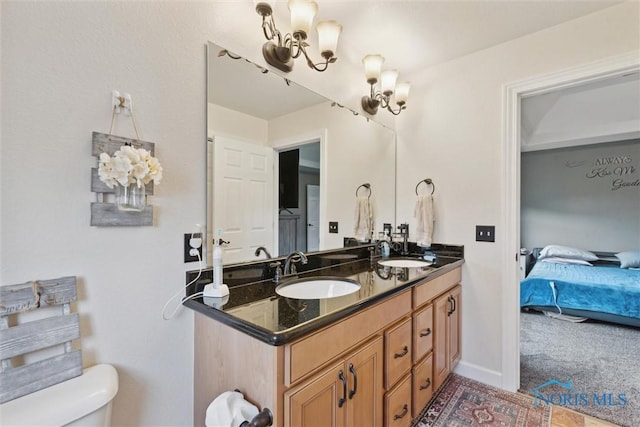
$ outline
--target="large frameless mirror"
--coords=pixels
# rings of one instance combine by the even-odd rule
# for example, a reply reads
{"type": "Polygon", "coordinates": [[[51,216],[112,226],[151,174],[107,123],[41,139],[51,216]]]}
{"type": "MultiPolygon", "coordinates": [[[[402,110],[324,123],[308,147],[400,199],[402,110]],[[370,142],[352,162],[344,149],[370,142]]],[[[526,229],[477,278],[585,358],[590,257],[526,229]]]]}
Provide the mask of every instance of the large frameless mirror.
{"type": "Polygon", "coordinates": [[[294,251],[310,252],[343,247],[345,238],[354,237],[354,216],[357,196],[369,197],[373,210],[375,230],[382,230],[383,223],[395,224],[395,132],[305,88],[275,73],[258,66],[211,42],[207,46],[208,65],[207,76],[207,265],[211,265],[211,245],[220,230],[222,239],[230,243],[224,245],[224,264],[253,261],[270,256],[286,255],[294,251]]]}

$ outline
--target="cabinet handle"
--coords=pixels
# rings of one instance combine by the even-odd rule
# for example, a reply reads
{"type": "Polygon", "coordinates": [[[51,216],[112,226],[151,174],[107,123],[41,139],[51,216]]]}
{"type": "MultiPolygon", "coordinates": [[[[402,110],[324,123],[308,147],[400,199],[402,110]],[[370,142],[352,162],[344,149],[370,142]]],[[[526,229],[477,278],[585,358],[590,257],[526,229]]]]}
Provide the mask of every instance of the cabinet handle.
{"type": "Polygon", "coordinates": [[[349,395],[349,399],[352,399],[355,394],[356,394],[357,390],[357,374],[353,365],[354,364],[349,364],[349,371],[352,373],[354,380],[353,390],[350,390],[349,395]]]}
{"type": "Polygon", "coordinates": [[[403,357],[408,354],[409,348],[408,350],[408,346],[404,346],[403,351],[400,353],[396,353],[394,354],[394,358],[399,358],[403,357]]]}
{"type": "Polygon", "coordinates": [[[342,370],[340,370],[339,373],[339,379],[342,381],[343,385],[343,397],[338,400],[338,407],[342,407],[346,401],[347,389],[347,383],[346,379],[342,370]]]}
{"type": "Polygon", "coordinates": [[[447,300],[450,306],[450,308],[448,312],[447,311],[447,316],[451,316],[451,315],[453,312],[453,301],[452,303],[453,298],[450,296],[448,296],[447,300]]]}
{"type": "Polygon", "coordinates": [[[453,297],[452,295],[451,300],[453,304],[452,313],[456,311],[457,309],[457,305],[455,297],[453,297]]]}
{"type": "Polygon", "coordinates": [[[419,388],[420,390],[424,390],[430,387],[431,383],[430,377],[429,379],[428,377],[424,385],[421,385],[419,388]]]}
{"type": "Polygon", "coordinates": [[[427,329],[420,332],[419,336],[421,337],[425,337],[430,335],[432,331],[431,328],[427,328],[427,329]]]}
{"type": "Polygon", "coordinates": [[[398,414],[394,415],[394,420],[397,420],[402,418],[407,415],[408,411],[408,405],[406,404],[404,404],[401,414],[398,414]]]}

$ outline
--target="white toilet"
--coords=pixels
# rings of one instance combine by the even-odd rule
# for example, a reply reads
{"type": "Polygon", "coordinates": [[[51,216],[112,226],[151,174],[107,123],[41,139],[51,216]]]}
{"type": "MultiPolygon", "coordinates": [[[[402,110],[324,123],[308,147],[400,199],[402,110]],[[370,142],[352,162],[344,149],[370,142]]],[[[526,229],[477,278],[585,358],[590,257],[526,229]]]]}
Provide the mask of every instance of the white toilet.
{"type": "Polygon", "coordinates": [[[111,413],[111,403],[118,390],[118,373],[112,365],[102,364],[85,369],[82,375],[10,401],[0,405],[0,425],[4,427],[33,426],[77,426],[106,427],[110,425],[111,413]]]}

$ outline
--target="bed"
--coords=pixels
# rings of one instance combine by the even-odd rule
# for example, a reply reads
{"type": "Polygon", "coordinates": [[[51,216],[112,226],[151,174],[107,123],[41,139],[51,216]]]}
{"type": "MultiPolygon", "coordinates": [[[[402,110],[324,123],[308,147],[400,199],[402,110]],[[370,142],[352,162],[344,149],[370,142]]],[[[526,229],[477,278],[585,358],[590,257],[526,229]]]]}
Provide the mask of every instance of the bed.
{"type": "Polygon", "coordinates": [[[623,268],[621,263],[614,254],[589,252],[589,261],[573,258],[565,258],[552,256],[546,257],[537,255],[544,251],[534,250],[535,263],[520,285],[520,308],[530,308],[543,311],[550,315],[557,314],[575,316],[640,327],[640,270],[632,264],[623,268]]]}

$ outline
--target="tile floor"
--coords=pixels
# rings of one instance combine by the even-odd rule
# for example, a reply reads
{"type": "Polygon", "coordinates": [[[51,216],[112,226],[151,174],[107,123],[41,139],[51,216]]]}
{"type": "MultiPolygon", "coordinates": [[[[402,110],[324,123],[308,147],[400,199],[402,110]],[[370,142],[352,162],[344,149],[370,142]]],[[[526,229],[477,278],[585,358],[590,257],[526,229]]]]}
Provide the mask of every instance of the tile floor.
{"type": "Polygon", "coordinates": [[[551,413],[551,422],[550,427],[616,427],[617,425],[570,410],[566,408],[553,406],[551,413]]]}

